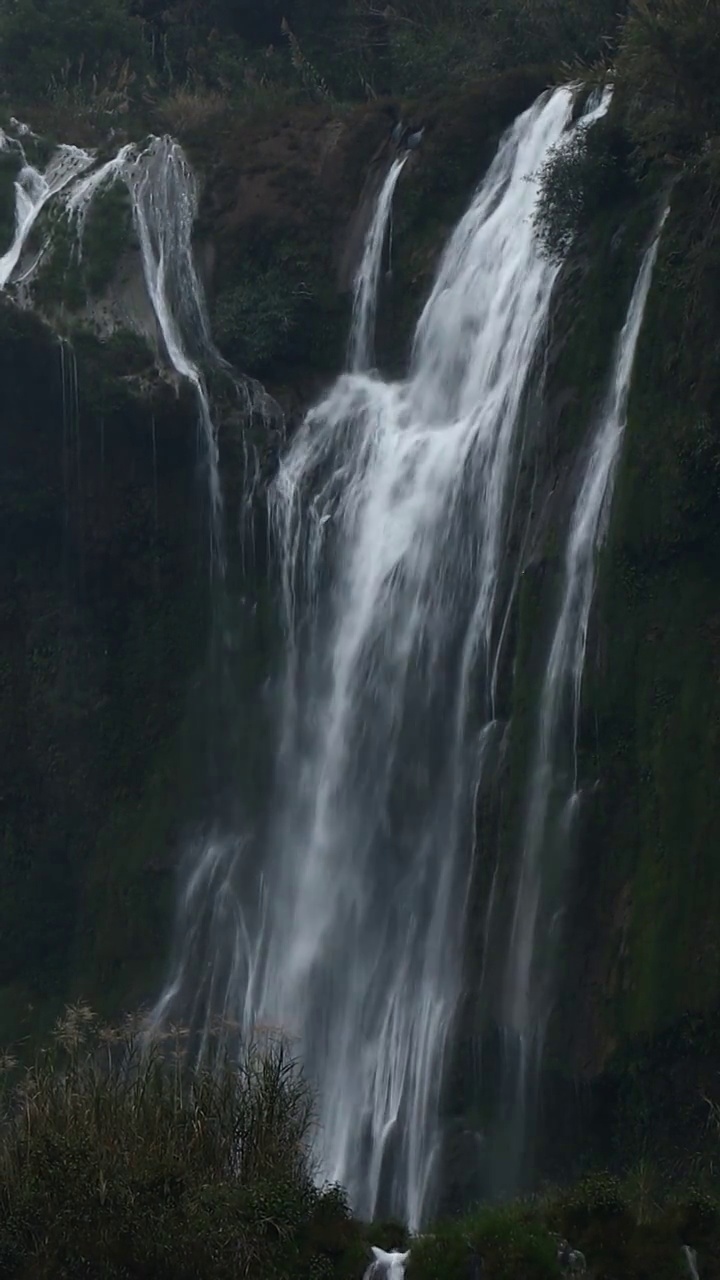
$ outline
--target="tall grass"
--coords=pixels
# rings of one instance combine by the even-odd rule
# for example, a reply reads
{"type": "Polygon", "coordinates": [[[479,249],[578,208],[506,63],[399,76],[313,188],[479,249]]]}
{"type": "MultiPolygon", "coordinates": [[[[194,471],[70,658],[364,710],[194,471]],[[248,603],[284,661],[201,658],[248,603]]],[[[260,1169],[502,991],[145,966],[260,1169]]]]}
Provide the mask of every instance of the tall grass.
{"type": "Polygon", "coordinates": [[[120,1028],[101,1027],[86,1004],[70,1006],[56,1028],[52,1045],[25,1069],[9,1054],[0,1061],[0,1275],[40,1279],[144,1276],[176,1280],[270,1275],[281,1278],[339,1275],[360,1247],[343,1195],[336,1189],[318,1190],[314,1184],[309,1142],[314,1124],[312,1094],[283,1042],[279,1040],[245,1048],[237,1057],[219,1051],[212,1070],[191,1067],[186,1029],[178,1027],[148,1043],[139,1019],[130,1019],[120,1028]]]}

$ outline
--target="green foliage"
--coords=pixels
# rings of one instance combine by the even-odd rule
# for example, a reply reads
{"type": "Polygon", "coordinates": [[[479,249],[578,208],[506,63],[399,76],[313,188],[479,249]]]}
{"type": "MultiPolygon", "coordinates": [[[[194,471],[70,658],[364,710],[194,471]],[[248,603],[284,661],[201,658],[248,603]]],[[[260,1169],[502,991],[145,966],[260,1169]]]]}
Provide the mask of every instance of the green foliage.
{"type": "Polygon", "coordinates": [[[277,363],[287,349],[289,340],[298,329],[309,290],[299,282],[293,281],[279,265],[265,272],[248,270],[243,282],[224,292],[219,297],[214,318],[216,337],[222,349],[233,354],[233,359],[238,366],[253,374],[261,374],[277,363]]]}
{"type": "Polygon", "coordinates": [[[305,363],[321,367],[337,354],[338,339],[342,340],[342,324],[333,327],[333,314],[338,304],[332,293],[326,297],[325,284],[308,262],[304,262],[290,246],[277,243],[272,261],[264,263],[259,253],[249,255],[236,280],[218,294],[213,315],[213,327],[220,348],[237,367],[254,376],[277,376],[289,364],[305,363]]]}
{"type": "Polygon", "coordinates": [[[21,166],[21,157],[19,151],[9,148],[0,150],[0,257],[5,252],[11,242],[14,230],[15,190],[15,180],[21,166]]]}
{"type": "Polygon", "coordinates": [[[214,1280],[265,1273],[284,1280],[343,1275],[360,1254],[360,1236],[339,1189],[316,1189],[307,1150],[313,1113],[309,1090],[282,1044],[269,1042],[235,1057],[219,1050],[226,1028],[218,1028],[218,1053],[213,1071],[192,1067],[187,1030],[173,1027],[167,1037],[146,1040],[141,1020],[130,1019],[121,1030],[98,1026],[90,1009],[81,1002],[67,1009],[55,1028],[54,1044],[24,1071],[10,1054],[0,1060],[0,1268],[3,1274],[30,1278],[150,1275],[181,1280],[211,1275],[214,1280]]]}
{"type": "Polygon", "coordinates": [[[718,90],[718,68],[720,64],[720,8],[711,0],[632,0],[629,16],[623,30],[617,66],[619,83],[627,101],[627,114],[634,136],[650,160],[670,156],[682,158],[701,149],[706,140],[720,132],[720,94],[718,90]]]}
{"type": "Polygon", "coordinates": [[[99,296],[110,282],[117,268],[119,258],[130,242],[132,230],[132,219],[129,195],[124,183],[116,182],[100,191],[91,202],[84,225],[83,234],[81,267],[85,286],[91,296],[99,296]]]}
{"type": "Polygon", "coordinates": [[[522,64],[598,57],[617,26],[616,0],[569,0],[561,6],[551,0],[507,0],[500,6],[484,0],[401,0],[393,6],[379,6],[372,0],[241,0],[240,4],[224,0],[169,0],[46,0],[16,0],[0,18],[0,66],[14,94],[34,96],[50,93],[76,98],[79,110],[94,96],[109,94],[115,109],[126,109],[130,100],[138,104],[181,89],[218,91],[240,102],[260,86],[272,85],[301,94],[307,100],[362,99],[388,93],[417,96],[475,80],[481,75],[522,64]]]}
{"type": "Polygon", "coordinates": [[[489,1280],[549,1280],[560,1275],[555,1241],[537,1214],[521,1203],[499,1207],[483,1207],[471,1216],[441,1225],[412,1246],[408,1280],[448,1280],[470,1274],[473,1260],[480,1262],[481,1274],[489,1280]]]}
{"type": "Polygon", "coordinates": [[[8,88],[26,99],[34,94],[44,95],[58,87],[106,80],[129,60],[139,60],[141,53],[141,25],[131,17],[123,0],[13,0],[0,9],[0,74],[8,88]]]}
{"type": "Polygon", "coordinates": [[[35,225],[29,244],[43,254],[32,282],[33,298],[40,308],[54,311],[59,307],[66,307],[75,311],[82,306],[84,299],[83,278],[77,254],[77,239],[73,222],[63,208],[48,204],[35,225]]]}
{"type": "Polygon", "coordinates": [[[554,260],[562,260],[579,232],[606,206],[614,202],[630,185],[627,167],[628,143],[622,130],[608,121],[602,121],[588,129],[575,131],[553,148],[539,175],[539,188],[535,216],[535,227],[541,244],[547,256],[554,260]]]}

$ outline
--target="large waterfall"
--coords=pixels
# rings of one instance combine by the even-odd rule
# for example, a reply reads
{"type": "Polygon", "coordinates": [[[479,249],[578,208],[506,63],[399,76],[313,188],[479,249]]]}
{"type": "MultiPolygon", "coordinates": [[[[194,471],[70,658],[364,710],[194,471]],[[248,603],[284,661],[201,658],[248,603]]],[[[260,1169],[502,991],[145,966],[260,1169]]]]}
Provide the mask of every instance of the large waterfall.
{"type": "MultiPolygon", "coordinates": [[[[360,1214],[392,1209],[417,1226],[432,1199],[441,1139],[438,1117],[445,1055],[461,988],[464,914],[473,861],[473,801],[486,754],[495,747],[494,684],[505,614],[518,567],[507,553],[516,477],[524,447],[531,375],[540,353],[557,268],[541,257],[533,234],[534,178],[548,153],[571,126],[573,94],[560,90],[544,96],[505,134],[494,162],[443,255],[434,287],[418,324],[408,378],[393,384],[359,371],[344,375],[297,433],[271,492],[271,516],[281,571],[286,643],[274,794],[255,880],[242,867],[258,865],[245,833],[217,833],[193,853],[182,894],[178,960],[159,1011],[167,1013],[202,984],[206,1020],[219,1013],[233,1017],[249,1035],[270,1025],[291,1037],[319,1096],[317,1151],[321,1175],[345,1183],[360,1214]]],[[[358,281],[376,283],[396,168],[386,182],[358,281]]],[[[374,298],[366,292],[356,301],[352,362],[370,350],[374,298]]]]}
{"type": "MultiPolygon", "coordinates": [[[[493,163],[444,250],[431,293],[417,324],[407,376],[394,383],[371,372],[383,253],[405,158],[393,162],[380,189],[356,278],[347,371],[307,416],[282,459],[269,495],[269,520],[282,619],[282,653],[272,690],[274,771],[258,813],[221,812],[185,848],[170,976],[151,1017],[156,1026],[171,1017],[191,1024],[199,1056],[208,1053],[218,1027],[233,1026],[248,1040],[272,1028],[290,1039],[318,1095],[318,1176],[344,1183],[360,1216],[392,1211],[416,1229],[433,1206],[441,1163],[443,1085],[463,984],[466,913],[476,860],[476,793],[507,732],[497,713],[496,692],[523,555],[524,515],[517,502],[521,471],[535,426],[537,389],[558,266],[542,255],[532,228],[537,176],[549,154],[574,129],[586,128],[607,110],[607,94],[574,120],[574,93],[563,89],[545,94],[503,136],[493,163]]],[[[638,340],[658,239],[644,256],[570,519],[561,585],[540,695],[517,869],[504,868],[505,888],[514,894],[502,965],[500,1012],[508,1044],[511,1160],[521,1159],[531,1078],[538,1065],[549,1014],[570,826],[577,800],[573,768],[561,770],[563,752],[573,753],[597,553],[604,535],[638,340]]],[[[118,179],[127,187],[159,351],[177,375],[194,388],[208,471],[211,565],[220,582],[227,582],[219,450],[206,376],[209,365],[230,374],[214,347],[191,245],[198,190],[182,151],[169,137],[126,146],[102,166],[91,153],[61,146],[42,173],[26,161],[21,137],[0,142],[21,151],[14,241],[0,261],[0,289],[24,285],[50,250],[51,229],[36,240],[45,207],[54,200],[76,232],[77,256],[94,194],[118,179]]]]}

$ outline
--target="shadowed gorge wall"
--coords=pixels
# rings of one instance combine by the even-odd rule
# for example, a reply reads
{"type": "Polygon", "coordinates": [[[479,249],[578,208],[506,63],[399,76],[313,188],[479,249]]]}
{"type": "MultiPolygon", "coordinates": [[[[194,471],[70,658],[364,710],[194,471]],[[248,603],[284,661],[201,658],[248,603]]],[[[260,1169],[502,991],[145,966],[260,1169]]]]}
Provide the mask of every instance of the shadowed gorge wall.
{"type": "Polygon", "coordinates": [[[204,555],[195,478],[196,430],[193,403],[146,370],[149,380],[129,376],[120,343],[103,347],[90,337],[76,342],[77,360],[36,320],[3,304],[0,314],[0,379],[3,388],[0,499],[3,640],[0,669],[3,885],[0,1020],[6,1033],[45,1021],[60,1000],[81,991],[110,1009],[150,994],[166,952],[165,930],[173,880],[175,825],[184,776],[179,731],[192,673],[203,657],[207,618],[204,555]]]}
{"type": "MultiPolygon", "coordinates": [[[[210,614],[203,499],[194,400],[156,375],[141,348],[120,335],[104,345],[78,330],[73,354],[34,319],[4,305],[0,311],[0,634],[0,829],[4,888],[0,903],[0,1038],[43,1028],[64,998],[80,993],[110,1012],[156,994],[167,961],[178,852],[193,804],[199,733],[187,707],[200,702],[210,614]]],[[[663,1143],[672,1084],[682,1089],[694,1133],[705,1123],[700,1091],[720,1100],[716,1022],[720,992],[720,811],[716,795],[720,766],[720,290],[719,172],[711,149],[675,182],[639,348],[607,542],[602,553],[585,670],[578,745],[579,815],[558,1000],[549,1038],[542,1143],[547,1168],[564,1174],[583,1134],[588,1151],[620,1155],[629,1113],[646,1116],[633,1140],[663,1143]]],[[[391,157],[389,134],[398,113],[427,131],[398,184],[378,320],[377,361],[386,374],[400,371],[439,253],[492,156],[500,133],[548,81],[547,72],[530,68],[412,103],[372,102],[338,116],[322,103],[267,121],[228,123],[210,139],[199,125],[184,138],[204,184],[196,244],[218,345],[237,367],[264,380],[294,420],[343,365],[352,271],[374,196],[391,157]]],[[[641,253],[660,208],[666,174],[623,172],[588,215],[558,281],[538,394],[544,405],[525,455],[516,498],[526,548],[498,683],[498,721],[513,723],[477,803],[478,865],[459,1049],[446,1096],[455,1171],[445,1193],[449,1205],[469,1194],[462,1171],[489,1116],[480,1113],[478,1081],[499,1055],[482,987],[494,964],[482,932],[493,868],[511,864],[520,829],[539,685],[559,584],[570,503],[641,253]]],[[[232,590],[249,597],[259,626],[227,613],[238,639],[232,701],[225,700],[222,792],[263,799],[268,775],[265,687],[277,640],[273,574],[262,517],[255,528],[258,563],[245,573],[238,516],[245,465],[243,424],[222,422],[221,447],[234,564],[232,590]]],[[[260,424],[253,437],[267,479],[283,446],[281,433],[260,424]]],[[[10,225],[10,168],[3,178],[0,223],[10,225]]]]}
{"type": "MultiPolygon", "coordinates": [[[[720,264],[716,163],[711,156],[675,183],[639,346],[606,546],[602,553],[585,668],[578,746],[578,781],[581,797],[558,997],[550,1035],[540,1140],[546,1167],[560,1176],[571,1151],[623,1161],[653,1150],[688,1167],[688,1144],[709,1142],[705,1097],[720,1097],[716,1026],[720,978],[717,921],[720,907],[718,777],[720,773],[720,563],[716,554],[720,511],[717,290],[720,264]]],[[[497,834],[500,863],[517,838],[534,705],[560,567],[561,531],[577,464],[602,392],[612,340],[619,330],[637,256],[663,199],[659,186],[654,192],[628,189],[596,213],[573,250],[560,279],[546,374],[547,432],[535,464],[549,499],[534,513],[534,532],[517,602],[517,650],[507,705],[513,727],[500,787],[500,809],[481,810],[481,830],[492,843],[497,834]]]]}

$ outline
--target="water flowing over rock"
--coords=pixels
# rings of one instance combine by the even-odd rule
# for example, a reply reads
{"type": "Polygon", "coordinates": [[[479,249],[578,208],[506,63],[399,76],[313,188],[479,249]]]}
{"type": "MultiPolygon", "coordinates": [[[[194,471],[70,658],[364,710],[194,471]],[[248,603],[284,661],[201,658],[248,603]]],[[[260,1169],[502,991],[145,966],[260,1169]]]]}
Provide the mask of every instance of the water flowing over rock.
{"type": "MultiPolygon", "coordinates": [[[[503,999],[504,1028],[508,1037],[508,1096],[510,1119],[506,1136],[509,1163],[520,1164],[532,1094],[540,1064],[546,1029],[553,1002],[556,953],[565,906],[564,891],[571,825],[578,802],[575,758],[579,709],[590,614],[595,585],[597,556],[605,536],[615,474],[624,430],[635,357],[665,213],[660,227],[644,255],[618,342],[605,400],[590,447],[570,522],[565,553],[562,589],[540,696],[535,754],[527,789],[526,809],[512,923],[506,940],[507,952],[503,999]]],[[[516,1183],[520,1168],[513,1169],[509,1175],[516,1183]]]]}
{"type": "MultiPolygon", "coordinates": [[[[223,530],[223,510],[217,434],[204,372],[208,366],[222,369],[230,377],[248,414],[255,406],[267,410],[269,401],[261,387],[234,376],[213,344],[203,288],[195,267],[192,239],[198,199],[197,181],[180,145],[170,137],[150,137],[144,145],[124,144],[112,158],[97,166],[94,153],[64,144],[56,149],[43,173],[25,161],[16,181],[16,217],[13,243],[0,261],[0,289],[20,285],[31,279],[45,255],[53,251],[53,227],[45,232],[40,250],[23,263],[29,238],[44,207],[52,201],[74,231],[76,258],[82,259],[85,224],[94,198],[114,183],[123,182],[130,196],[133,222],[139,243],[145,286],[157,327],[157,337],[163,356],[178,376],[191,384],[197,397],[199,426],[204,441],[209,501],[209,560],[212,573],[223,577],[226,569],[223,530]]],[[[3,137],[4,145],[17,147],[25,158],[21,140],[3,137]]]]}
{"type": "Polygon", "coordinates": [[[405,1266],[410,1256],[409,1251],[403,1252],[398,1251],[388,1252],[374,1246],[372,1247],[373,1261],[365,1272],[364,1280],[403,1280],[405,1273],[405,1266]]]}
{"type": "Polygon", "coordinates": [[[393,161],[377,199],[374,216],[366,238],[363,255],[354,283],[353,314],[349,347],[348,362],[353,372],[362,372],[372,364],[373,331],[383,253],[389,225],[391,221],[393,196],[407,156],[393,161]]]}
{"type": "MultiPolygon", "coordinates": [[[[474,857],[474,797],[485,765],[503,735],[494,713],[495,680],[518,563],[508,548],[517,472],[523,458],[532,374],[541,351],[557,268],[540,254],[532,228],[536,173],[565,132],[599,117],[607,104],[593,101],[583,122],[572,126],[573,93],[563,88],[544,96],[504,135],[492,166],[444,252],[432,293],[418,322],[408,378],[395,384],[358,371],[343,375],[296,435],[271,491],[271,517],[281,574],[286,646],[273,800],[264,831],[216,831],[189,855],[180,905],[177,963],[154,1016],[187,1012],[201,1032],[201,1052],[218,1014],[254,1036],[259,1028],[276,1027],[292,1039],[319,1097],[317,1152],[320,1175],[347,1184],[355,1209],[365,1217],[389,1208],[417,1227],[433,1203],[442,1145],[439,1111],[445,1059],[462,984],[464,916],[474,857]]],[[[370,325],[396,166],[381,191],[358,281],[350,359],[369,359],[370,325]]]]}
{"type": "MultiPolygon", "coordinates": [[[[4,289],[11,280],[20,262],[29,237],[43,209],[51,200],[65,192],[71,185],[93,162],[93,156],[83,149],[67,145],[60,146],[51,158],[44,172],[40,171],[26,161],[22,145],[19,140],[13,140],[15,147],[22,153],[23,163],[15,184],[16,202],[15,229],[12,243],[0,260],[0,289],[4,289]]],[[[40,250],[27,270],[32,272],[47,249],[47,242],[40,250]]]]}

